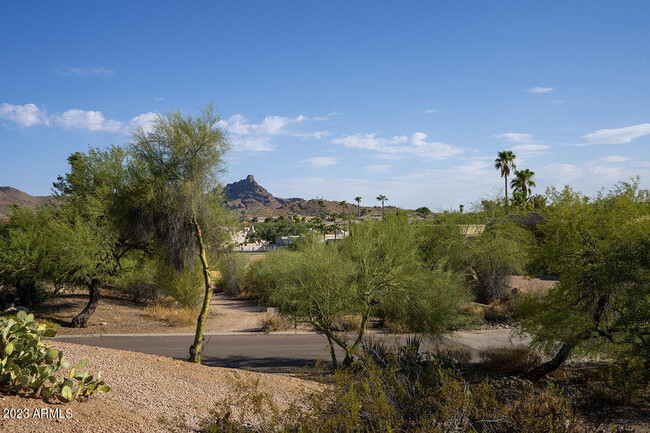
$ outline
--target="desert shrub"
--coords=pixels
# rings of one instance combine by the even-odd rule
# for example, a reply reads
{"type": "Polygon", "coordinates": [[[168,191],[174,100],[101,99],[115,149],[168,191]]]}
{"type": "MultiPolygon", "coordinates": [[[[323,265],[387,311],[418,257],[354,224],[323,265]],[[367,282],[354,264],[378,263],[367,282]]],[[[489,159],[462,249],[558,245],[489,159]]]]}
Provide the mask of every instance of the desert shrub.
{"type": "Polygon", "coordinates": [[[161,290],[155,280],[156,274],[156,268],[154,263],[141,260],[136,262],[135,260],[123,266],[129,268],[128,272],[123,273],[114,278],[111,282],[115,287],[125,293],[133,302],[154,301],[161,295],[161,290]]]}
{"type": "Polygon", "coordinates": [[[647,363],[641,356],[633,354],[628,354],[627,357],[620,356],[616,356],[607,368],[606,375],[609,394],[612,395],[610,400],[616,403],[629,404],[640,396],[645,391],[649,389],[647,376],[649,375],[647,363]]]}
{"type": "Polygon", "coordinates": [[[204,293],[204,284],[201,266],[188,267],[179,271],[162,261],[157,266],[155,278],[156,283],[164,294],[171,297],[179,303],[182,307],[195,308],[201,303],[204,293]]]}
{"type": "Polygon", "coordinates": [[[260,327],[262,331],[266,333],[278,331],[283,331],[289,329],[291,325],[291,321],[286,318],[286,317],[279,314],[275,314],[265,313],[260,320],[260,327]]]}
{"type": "Polygon", "coordinates": [[[67,377],[55,375],[59,370],[69,368],[69,363],[64,360],[63,352],[46,345],[41,341],[45,338],[55,336],[56,332],[34,321],[34,316],[21,311],[16,315],[16,319],[0,317],[0,331],[2,338],[0,342],[0,389],[9,392],[22,392],[37,398],[56,398],[62,402],[66,403],[79,398],[89,397],[96,392],[103,393],[108,392],[110,388],[102,382],[99,372],[96,378],[86,372],[79,372],[88,365],[88,360],[82,360],[72,369],[67,377]]]}
{"type": "Polygon", "coordinates": [[[244,287],[246,275],[248,260],[245,255],[237,253],[225,253],[219,258],[218,268],[220,272],[220,277],[216,284],[217,288],[230,295],[238,295],[244,287]]]}
{"type": "Polygon", "coordinates": [[[145,307],[143,313],[147,316],[168,322],[172,326],[190,326],[196,323],[199,312],[197,308],[193,308],[182,306],[175,301],[171,301],[161,299],[156,302],[145,307]]]}
{"type": "Polygon", "coordinates": [[[438,345],[436,349],[437,356],[443,356],[448,358],[455,362],[459,366],[464,366],[470,363],[472,359],[472,353],[471,349],[467,346],[459,344],[455,344],[453,345],[438,345]]]}
{"type": "Polygon", "coordinates": [[[482,360],[485,367],[491,371],[506,373],[524,373],[530,371],[541,363],[541,357],[533,348],[523,345],[517,346],[509,346],[491,347],[480,350],[479,355],[482,360]]]}
{"type": "Polygon", "coordinates": [[[509,302],[501,300],[497,300],[490,303],[483,311],[484,319],[489,322],[507,323],[511,320],[514,312],[512,305],[509,302]]]}
{"type": "Polygon", "coordinates": [[[334,321],[331,328],[335,331],[343,332],[352,331],[358,331],[361,327],[361,317],[358,315],[339,315],[334,321]]]}
{"type": "Polygon", "coordinates": [[[15,287],[15,292],[17,300],[24,306],[31,307],[42,303],[48,299],[48,293],[42,282],[30,279],[16,280],[15,287]]]}
{"type": "Polygon", "coordinates": [[[475,240],[470,243],[470,251],[469,258],[470,264],[477,277],[477,283],[474,288],[476,299],[480,302],[489,303],[496,300],[502,300],[508,298],[510,294],[508,288],[508,277],[513,274],[521,274],[526,271],[527,259],[527,250],[533,239],[531,234],[527,230],[512,223],[495,223],[490,226],[475,240]]]}
{"type": "Polygon", "coordinates": [[[221,401],[203,425],[204,432],[263,432],[272,431],[295,432],[436,432],[457,431],[492,432],[576,432],[579,427],[573,410],[557,389],[550,386],[538,388],[528,381],[515,380],[490,383],[486,381],[471,386],[452,369],[445,367],[445,360],[421,354],[413,344],[395,350],[371,343],[357,360],[351,369],[339,370],[330,378],[330,386],[312,396],[308,408],[293,404],[283,411],[266,393],[259,390],[256,383],[242,385],[236,394],[221,401]]]}

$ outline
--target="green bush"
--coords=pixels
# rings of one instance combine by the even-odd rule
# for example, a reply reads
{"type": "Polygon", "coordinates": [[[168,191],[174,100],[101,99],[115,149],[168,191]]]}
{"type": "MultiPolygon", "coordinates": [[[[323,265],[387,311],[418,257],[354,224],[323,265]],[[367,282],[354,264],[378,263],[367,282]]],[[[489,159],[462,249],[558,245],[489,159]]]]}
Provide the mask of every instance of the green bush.
{"type": "Polygon", "coordinates": [[[0,390],[16,393],[22,392],[37,398],[56,398],[62,402],[66,403],[81,397],[88,397],[96,392],[103,393],[108,392],[110,388],[102,382],[99,372],[96,378],[86,372],[78,372],[88,364],[88,360],[82,360],[72,369],[67,377],[55,375],[60,369],[69,369],[69,363],[65,360],[62,352],[44,344],[42,340],[48,337],[53,337],[56,333],[42,324],[35,322],[32,314],[28,315],[21,311],[16,316],[17,320],[0,317],[0,331],[2,338],[0,342],[0,390]]]}
{"type": "Polygon", "coordinates": [[[129,268],[128,272],[124,272],[113,279],[112,284],[117,288],[129,296],[133,302],[154,301],[159,297],[161,290],[155,280],[156,272],[156,268],[153,262],[145,260],[127,260],[127,263],[122,266],[125,268],[129,268]]]}
{"type": "Polygon", "coordinates": [[[161,261],[158,266],[155,278],[156,284],[162,291],[166,295],[171,297],[175,300],[183,307],[193,308],[198,306],[202,301],[204,294],[204,283],[201,265],[195,265],[193,269],[188,267],[178,272],[173,266],[161,261]]]}
{"type": "Polygon", "coordinates": [[[237,253],[227,253],[222,255],[219,261],[218,268],[221,274],[220,278],[217,282],[217,287],[229,295],[237,295],[241,293],[245,283],[248,260],[245,255],[237,253]]]}

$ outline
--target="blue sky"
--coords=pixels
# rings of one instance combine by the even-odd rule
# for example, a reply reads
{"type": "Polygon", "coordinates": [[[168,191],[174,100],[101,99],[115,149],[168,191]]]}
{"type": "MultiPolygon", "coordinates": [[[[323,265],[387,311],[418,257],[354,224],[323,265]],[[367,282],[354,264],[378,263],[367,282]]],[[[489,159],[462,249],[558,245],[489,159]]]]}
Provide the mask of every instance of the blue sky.
{"type": "Polygon", "coordinates": [[[518,166],[536,172],[537,192],[568,183],[588,195],[638,174],[646,188],[650,182],[650,1],[545,1],[308,2],[304,1],[190,2],[44,2],[1,2],[0,18],[0,185],[10,185],[34,195],[49,194],[52,182],[67,170],[66,158],[72,152],[128,142],[128,126],[149,124],[156,113],[178,110],[192,114],[212,101],[232,142],[225,183],[252,175],[275,196],[348,200],[362,195],[364,205],[376,205],[375,196],[385,194],[393,206],[449,209],[500,193],[504,183],[492,166],[497,151],[509,149],[516,153],[518,166]]]}

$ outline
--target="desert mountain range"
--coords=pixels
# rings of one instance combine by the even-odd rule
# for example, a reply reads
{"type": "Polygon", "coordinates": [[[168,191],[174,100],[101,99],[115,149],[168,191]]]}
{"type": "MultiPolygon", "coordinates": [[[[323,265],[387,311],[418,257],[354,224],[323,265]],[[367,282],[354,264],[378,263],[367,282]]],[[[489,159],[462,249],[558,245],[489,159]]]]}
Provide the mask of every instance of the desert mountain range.
{"type": "MultiPolygon", "coordinates": [[[[318,204],[321,199],[316,198],[307,200],[300,198],[280,198],[274,196],[256,182],[253,175],[248,175],[245,179],[226,185],[223,189],[226,207],[239,213],[244,210],[248,217],[272,217],[297,215],[304,216],[317,216],[325,214],[345,212],[351,215],[357,214],[356,204],[350,197],[346,208],[336,201],[322,200],[323,205],[318,204]]],[[[5,186],[0,188],[0,216],[8,216],[12,204],[33,208],[54,202],[54,196],[33,196],[12,187],[5,186]]],[[[361,209],[367,209],[373,213],[379,214],[382,210],[380,206],[369,207],[361,205],[361,209]]],[[[374,200],[374,198],[365,198],[365,201],[374,200]]],[[[386,206],[386,210],[394,207],[386,206]]]]}
{"type": "MultiPolygon", "coordinates": [[[[253,175],[248,175],[245,179],[226,185],[224,192],[226,204],[230,209],[240,212],[244,210],[249,217],[283,216],[287,217],[295,215],[306,216],[318,216],[323,214],[338,213],[344,212],[352,215],[356,214],[356,203],[349,199],[346,207],[340,205],[340,202],[315,198],[307,200],[300,198],[277,198],[256,182],[253,175]],[[318,204],[321,200],[323,205],[318,204]]],[[[381,207],[373,207],[361,206],[360,210],[366,208],[374,213],[381,213],[381,207]]],[[[386,205],[387,209],[392,207],[386,205]]]]}
{"type": "Polygon", "coordinates": [[[10,214],[11,205],[17,205],[27,207],[32,209],[47,204],[53,203],[56,199],[52,196],[33,196],[12,187],[6,186],[2,186],[0,189],[0,217],[5,216],[10,214]]]}

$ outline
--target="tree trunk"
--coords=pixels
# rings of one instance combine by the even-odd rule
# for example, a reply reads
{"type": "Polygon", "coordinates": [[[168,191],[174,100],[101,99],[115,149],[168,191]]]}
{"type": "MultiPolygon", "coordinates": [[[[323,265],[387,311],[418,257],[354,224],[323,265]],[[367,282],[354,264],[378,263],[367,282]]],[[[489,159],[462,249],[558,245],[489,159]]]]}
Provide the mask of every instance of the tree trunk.
{"type": "Polygon", "coordinates": [[[100,298],[100,281],[97,279],[92,279],[88,285],[89,293],[89,301],[85,308],[76,316],[72,320],[71,324],[73,328],[86,328],[89,318],[96,309],[100,298]]]}
{"type": "Polygon", "coordinates": [[[508,189],[507,176],[508,175],[504,176],[505,182],[505,207],[508,208],[508,189]]]}
{"type": "Polygon", "coordinates": [[[205,293],[202,308],[198,318],[194,342],[189,351],[190,353],[190,361],[201,365],[201,354],[203,338],[204,325],[208,314],[212,291],[210,283],[210,277],[205,248],[200,227],[197,221],[194,220],[199,249],[199,256],[201,261],[203,272],[205,289],[205,293]]]}
{"type": "Polygon", "coordinates": [[[333,342],[329,335],[326,335],[327,337],[330,349],[333,368],[335,371],[338,367],[338,365],[334,346],[333,342]]]}
{"type": "Polygon", "coordinates": [[[523,378],[533,381],[538,381],[548,374],[558,369],[568,358],[571,352],[575,347],[577,343],[564,343],[557,354],[549,361],[539,366],[527,373],[523,375],[523,378]]]}

